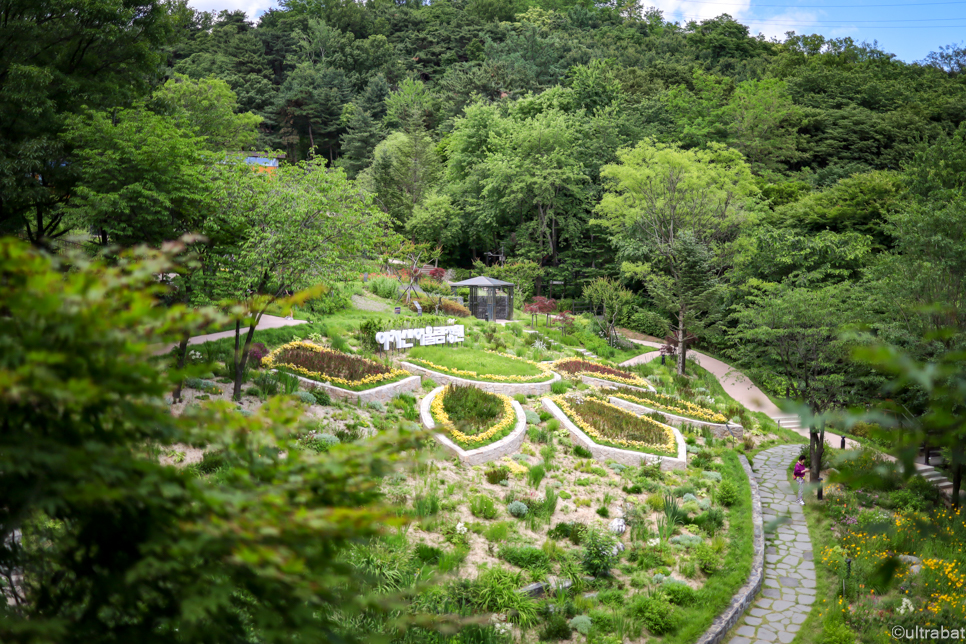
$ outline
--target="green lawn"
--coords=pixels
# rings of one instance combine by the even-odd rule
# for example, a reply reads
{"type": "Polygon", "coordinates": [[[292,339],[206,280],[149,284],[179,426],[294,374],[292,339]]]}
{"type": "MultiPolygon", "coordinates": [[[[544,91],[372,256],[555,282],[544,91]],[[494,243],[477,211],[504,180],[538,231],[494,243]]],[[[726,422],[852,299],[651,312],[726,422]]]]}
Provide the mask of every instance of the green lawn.
{"type": "MultiPolygon", "coordinates": [[[[476,373],[479,380],[488,380],[487,376],[505,376],[538,377],[543,373],[538,367],[523,360],[509,358],[477,349],[439,347],[415,347],[403,358],[418,364],[422,361],[450,369],[476,373]]],[[[460,374],[455,374],[461,377],[473,378],[460,374]]]]}

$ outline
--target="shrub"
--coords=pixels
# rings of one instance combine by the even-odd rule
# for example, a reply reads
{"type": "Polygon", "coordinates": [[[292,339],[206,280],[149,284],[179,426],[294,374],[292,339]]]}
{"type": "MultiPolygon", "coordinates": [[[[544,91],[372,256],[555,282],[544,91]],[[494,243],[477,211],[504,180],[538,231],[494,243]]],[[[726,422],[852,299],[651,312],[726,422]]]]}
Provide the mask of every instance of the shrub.
{"type": "Polygon", "coordinates": [[[711,508],[694,519],[694,523],[704,529],[709,535],[714,536],[723,528],[725,516],[723,511],[719,508],[711,508]]]}
{"type": "Polygon", "coordinates": [[[681,485],[683,486],[676,487],[673,492],[675,497],[681,498],[687,495],[693,495],[696,489],[693,485],[681,485]]]}
{"type": "Polygon", "coordinates": [[[413,312],[417,311],[416,303],[418,302],[424,312],[435,312],[438,304],[440,315],[451,316],[463,318],[471,316],[471,312],[468,308],[451,299],[427,298],[414,298],[410,303],[409,307],[413,312]]]}
{"type": "Polygon", "coordinates": [[[516,394],[511,397],[515,400],[515,401],[521,405],[522,405],[526,404],[527,400],[525,395],[521,394],[516,394]]]}
{"type": "Polygon", "coordinates": [[[329,448],[340,443],[340,440],[334,435],[327,433],[321,433],[319,434],[311,434],[301,439],[300,442],[305,448],[314,450],[319,453],[327,452],[329,448]]]}
{"type": "Polygon", "coordinates": [[[560,540],[569,538],[573,528],[573,524],[565,522],[563,523],[559,523],[548,531],[548,535],[551,539],[560,540]]]}
{"type": "Polygon", "coordinates": [[[485,479],[491,484],[497,484],[509,478],[510,472],[509,467],[505,465],[499,465],[501,466],[493,467],[485,472],[485,479]]]}
{"type": "Polygon", "coordinates": [[[554,613],[549,618],[544,628],[540,632],[539,637],[540,641],[553,641],[570,639],[572,631],[570,626],[564,616],[558,613],[554,613]]]}
{"type": "Polygon", "coordinates": [[[609,518],[610,514],[609,515],[609,510],[606,506],[602,506],[597,509],[596,512],[598,515],[604,518],[609,518]]]}
{"type": "Polygon", "coordinates": [[[398,297],[400,284],[397,280],[387,277],[378,277],[367,282],[365,286],[369,291],[380,297],[387,299],[395,299],[398,297]]]}
{"type": "Polygon", "coordinates": [[[541,410],[538,415],[541,423],[549,420],[553,417],[550,413],[545,410],[541,410]]]}
{"type": "Polygon", "coordinates": [[[509,546],[505,546],[499,549],[499,557],[511,564],[526,570],[540,574],[548,572],[550,568],[550,558],[545,550],[529,546],[517,547],[509,546]]]}
{"type": "Polygon", "coordinates": [[[723,505],[730,506],[738,501],[739,493],[738,485],[734,481],[726,480],[719,485],[716,498],[723,505]]]}
{"type": "Polygon", "coordinates": [[[721,473],[714,471],[702,471],[702,478],[716,482],[720,482],[722,479],[721,473]]]}
{"type": "Polygon", "coordinates": [[[580,445],[574,445],[573,451],[574,455],[580,458],[592,458],[592,454],[590,450],[580,445]]]}
{"type": "Polygon", "coordinates": [[[498,512],[493,499],[486,495],[481,494],[473,497],[470,503],[470,510],[474,517],[488,519],[492,519],[496,517],[498,512]]]}
{"type": "Polygon", "coordinates": [[[249,352],[249,356],[250,364],[255,367],[260,367],[262,359],[270,353],[264,343],[260,342],[256,342],[251,345],[249,352]]]}
{"type": "Polygon", "coordinates": [[[697,597],[696,591],[685,583],[664,583],[661,588],[671,603],[680,606],[688,606],[693,604],[697,597]]]}
{"type": "Polygon", "coordinates": [[[469,594],[476,609],[480,611],[502,613],[516,613],[518,621],[524,624],[531,623],[535,620],[537,612],[535,601],[525,594],[516,591],[522,584],[521,575],[502,568],[490,568],[482,570],[472,585],[472,590],[469,594]]]}
{"type": "Polygon", "coordinates": [[[592,625],[592,621],[590,617],[583,615],[578,615],[571,619],[569,623],[570,627],[582,635],[588,635],[592,625]]]}
{"type": "Polygon", "coordinates": [[[564,394],[568,391],[569,387],[568,383],[562,379],[551,384],[551,393],[555,395],[560,395],[564,394]]]}
{"type": "Polygon", "coordinates": [[[513,516],[517,518],[522,518],[527,515],[528,509],[527,505],[522,502],[518,501],[514,501],[508,505],[508,512],[513,516]]]}
{"type": "Polygon", "coordinates": [[[316,403],[316,399],[314,395],[310,392],[304,391],[298,391],[293,394],[295,398],[306,404],[312,405],[316,403]]]}
{"type": "Polygon", "coordinates": [[[639,484],[634,484],[630,486],[625,486],[622,488],[625,493],[634,495],[642,493],[643,489],[639,484]]]}
{"type": "Polygon", "coordinates": [[[664,496],[659,493],[653,493],[648,496],[647,500],[647,504],[652,510],[657,511],[662,511],[664,508],[664,496]]]}
{"type": "Polygon", "coordinates": [[[670,329],[668,321],[661,315],[652,311],[636,307],[630,307],[618,318],[618,324],[623,327],[635,332],[644,334],[659,338],[663,338],[668,334],[670,329]]]}
{"type": "Polygon", "coordinates": [[[634,597],[628,609],[631,615],[639,619],[652,634],[661,635],[674,631],[677,625],[676,613],[674,608],[664,595],[656,593],[649,595],[638,595],[634,597]]]}
{"type": "Polygon", "coordinates": [[[205,451],[201,460],[198,464],[198,470],[204,474],[209,474],[221,468],[227,464],[227,460],[223,452],[219,451],[205,451]]]}
{"type": "Polygon", "coordinates": [[[584,546],[582,560],[583,566],[588,573],[595,577],[607,576],[616,560],[615,550],[616,538],[608,532],[597,528],[589,528],[583,539],[584,546]]]}
{"type": "Polygon", "coordinates": [[[327,391],[318,387],[311,392],[315,400],[315,404],[322,406],[330,406],[332,403],[331,397],[327,391]]]}
{"type": "Polygon", "coordinates": [[[694,548],[694,556],[697,564],[705,574],[709,575],[713,574],[719,570],[722,563],[721,558],[708,543],[703,543],[694,548]]]}

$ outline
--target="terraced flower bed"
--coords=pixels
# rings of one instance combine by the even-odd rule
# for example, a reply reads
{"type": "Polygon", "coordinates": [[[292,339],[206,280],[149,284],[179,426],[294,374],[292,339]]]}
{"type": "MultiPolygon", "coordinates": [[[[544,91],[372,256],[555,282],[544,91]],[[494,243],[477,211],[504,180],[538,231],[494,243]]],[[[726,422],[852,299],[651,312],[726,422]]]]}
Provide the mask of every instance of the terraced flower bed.
{"type": "Polygon", "coordinates": [[[721,413],[694,403],[663,394],[621,387],[613,391],[607,392],[612,396],[634,403],[642,404],[653,409],[695,420],[713,423],[726,423],[728,419],[721,413]]]}
{"type": "Polygon", "coordinates": [[[448,385],[435,397],[430,408],[434,420],[453,442],[467,450],[479,448],[497,441],[509,434],[516,424],[516,413],[512,406],[512,399],[505,395],[489,393],[472,386],[448,385]]]}
{"type": "Polygon", "coordinates": [[[554,396],[550,398],[571,421],[598,444],[663,456],[677,456],[677,444],[672,428],[647,417],[641,417],[610,403],[596,398],[576,396],[572,395],[554,396]]]}
{"type": "Polygon", "coordinates": [[[548,365],[538,363],[511,355],[484,350],[462,348],[458,349],[433,347],[418,347],[411,350],[404,360],[415,365],[459,378],[487,382],[516,383],[546,382],[554,377],[548,365]]]}
{"type": "Polygon", "coordinates": [[[306,341],[298,341],[285,344],[272,352],[262,360],[262,365],[269,369],[276,369],[293,373],[309,379],[331,384],[341,388],[353,391],[362,391],[388,384],[410,376],[409,372],[396,368],[392,368],[375,361],[337,351],[306,341]]]}
{"type": "Polygon", "coordinates": [[[552,368],[559,372],[563,372],[574,377],[587,376],[621,384],[646,387],[650,384],[638,375],[601,364],[576,358],[566,358],[553,363],[552,368]]]}

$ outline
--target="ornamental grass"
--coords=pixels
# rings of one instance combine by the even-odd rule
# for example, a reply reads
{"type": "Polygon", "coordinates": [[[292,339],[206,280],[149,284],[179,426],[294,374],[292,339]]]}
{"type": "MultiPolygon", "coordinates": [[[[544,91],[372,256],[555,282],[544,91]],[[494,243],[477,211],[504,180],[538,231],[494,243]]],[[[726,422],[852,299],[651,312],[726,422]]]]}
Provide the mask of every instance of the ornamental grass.
{"type": "Polygon", "coordinates": [[[662,411],[696,420],[715,423],[726,423],[727,419],[724,415],[712,409],[687,401],[682,400],[663,394],[622,387],[618,387],[614,392],[607,392],[613,396],[635,403],[641,403],[658,411],[662,411]]]}
{"type": "Polygon", "coordinates": [[[601,364],[580,359],[568,358],[556,361],[552,366],[555,370],[564,372],[571,376],[578,376],[585,375],[630,385],[648,385],[646,381],[637,375],[601,364]]]}
{"type": "Polygon", "coordinates": [[[375,361],[329,349],[307,341],[297,341],[283,345],[264,358],[262,362],[264,367],[287,370],[311,379],[326,382],[348,389],[371,388],[410,374],[404,370],[394,369],[375,361]]]}
{"type": "Polygon", "coordinates": [[[486,392],[472,386],[448,385],[434,399],[430,408],[433,418],[460,447],[473,449],[487,445],[506,436],[516,424],[516,413],[508,396],[486,392]]]}
{"type": "Polygon", "coordinates": [[[659,455],[676,456],[677,452],[676,440],[672,428],[647,417],[640,417],[610,403],[593,398],[567,398],[563,396],[556,396],[551,398],[577,426],[597,443],[659,455]]]}

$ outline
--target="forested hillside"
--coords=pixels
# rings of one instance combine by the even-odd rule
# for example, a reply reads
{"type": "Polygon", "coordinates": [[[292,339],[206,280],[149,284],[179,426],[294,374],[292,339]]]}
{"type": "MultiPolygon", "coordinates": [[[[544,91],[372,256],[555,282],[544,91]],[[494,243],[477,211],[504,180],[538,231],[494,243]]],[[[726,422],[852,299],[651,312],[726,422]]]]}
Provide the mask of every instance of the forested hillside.
{"type": "Polygon", "coordinates": [[[289,163],[312,157],[342,171],[385,214],[397,234],[442,248],[442,266],[486,270],[487,253],[505,252],[509,266],[492,268],[539,294],[579,298],[590,281],[601,275],[622,281],[636,301],[618,321],[624,327],[658,336],[674,330],[757,368],[774,393],[790,392],[792,360],[776,373],[774,339],[762,337],[762,326],[819,329],[822,353],[796,360],[839,364],[846,358],[832,336],[857,324],[926,356],[953,345],[919,340],[927,330],[951,326],[961,332],[964,320],[966,138],[966,51],[942,45],[922,63],[907,64],[872,45],[791,34],[781,43],[755,36],[727,15],[699,23],[675,24],[641,5],[481,0],[402,4],[291,0],[252,23],[241,12],[212,14],[145,1],[120,13],[33,12],[28,6],[9,14],[3,32],[33,35],[5,40],[0,88],[3,109],[0,225],[41,245],[71,231],[91,231],[101,244],[159,243],[191,231],[226,240],[225,210],[241,198],[230,172],[221,172],[225,151],[281,150],[289,163]]]}

